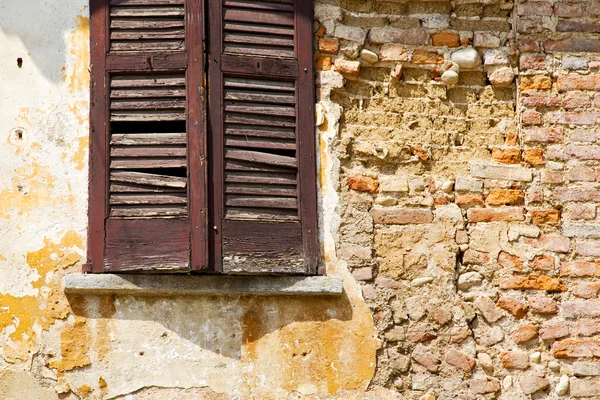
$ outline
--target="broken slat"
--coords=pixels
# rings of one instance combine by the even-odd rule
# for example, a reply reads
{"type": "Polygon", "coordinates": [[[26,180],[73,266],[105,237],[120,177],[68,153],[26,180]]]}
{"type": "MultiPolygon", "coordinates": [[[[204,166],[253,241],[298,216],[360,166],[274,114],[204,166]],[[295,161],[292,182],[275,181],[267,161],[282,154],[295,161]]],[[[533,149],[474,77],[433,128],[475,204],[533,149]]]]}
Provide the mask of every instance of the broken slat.
{"type": "Polygon", "coordinates": [[[157,87],[176,86],[180,86],[184,87],[186,83],[185,75],[154,75],[150,76],[142,75],[135,76],[127,75],[115,75],[111,77],[110,86],[112,88],[127,88],[148,87],[152,88],[157,87]]]}
{"type": "Polygon", "coordinates": [[[250,137],[270,138],[279,139],[291,139],[295,141],[296,136],[294,129],[279,128],[265,127],[267,126],[259,127],[251,127],[228,124],[225,127],[225,134],[228,135],[250,137]]]}
{"type": "Polygon", "coordinates": [[[224,84],[225,88],[235,88],[253,90],[278,91],[295,92],[295,84],[292,82],[258,80],[250,79],[236,78],[226,77],[224,80],[224,84]]]}
{"type": "Polygon", "coordinates": [[[111,208],[110,217],[133,218],[145,218],[158,217],[182,217],[187,215],[187,207],[183,206],[173,206],[167,207],[163,206],[151,207],[113,206],[111,208]]]}
{"type": "Polygon", "coordinates": [[[275,25],[294,26],[294,12],[280,12],[262,11],[246,10],[224,7],[224,14],[223,21],[243,22],[252,21],[258,24],[275,25]]]}
{"type": "Polygon", "coordinates": [[[295,119],[291,118],[287,118],[275,117],[267,115],[256,116],[254,115],[231,113],[225,113],[225,122],[228,124],[235,124],[274,127],[292,128],[296,128],[295,119]]]}
{"type": "Polygon", "coordinates": [[[252,151],[232,149],[227,149],[225,153],[225,158],[230,159],[259,163],[282,167],[295,168],[297,167],[297,162],[295,157],[284,156],[280,155],[256,151],[252,151]]]}
{"type": "Polygon", "coordinates": [[[117,51],[145,51],[168,50],[183,50],[185,46],[183,40],[171,41],[162,40],[160,41],[152,41],[141,42],[143,41],[136,42],[132,41],[128,42],[119,42],[113,41],[111,44],[111,49],[117,51]]]}
{"type": "Polygon", "coordinates": [[[278,186],[271,183],[267,184],[256,184],[252,185],[244,184],[229,184],[225,185],[225,193],[228,194],[251,195],[258,195],[284,197],[294,197],[298,194],[296,188],[292,186],[278,186]]]}
{"type": "Polygon", "coordinates": [[[184,5],[186,0],[110,0],[110,6],[137,6],[158,5],[184,5]]]}
{"type": "Polygon", "coordinates": [[[289,221],[298,221],[297,211],[292,209],[276,209],[254,208],[245,208],[227,207],[225,213],[225,218],[235,220],[243,220],[276,221],[286,220],[289,221]]]}
{"type": "Polygon", "coordinates": [[[248,32],[258,34],[263,33],[261,34],[281,35],[293,37],[294,33],[294,29],[286,27],[263,25],[250,24],[238,23],[225,23],[224,27],[225,31],[234,32],[248,32]]]}
{"type": "Polygon", "coordinates": [[[138,121],[138,122],[151,121],[183,121],[186,119],[186,115],[183,110],[179,112],[149,111],[145,112],[121,111],[111,111],[111,121],[116,122],[125,122],[129,121],[133,122],[138,121]]]}
{"type": "Polygon", "coordinates": [[[229,89],[224,91],[224,96],[225,100],[231,100],[255,102],[289,104],[295,104],[296,101],[293,93],[274,93],[262,91],[247,91],[233,90],[229,89]]]}
{"type": "Polygon", "coordinates": [[[129,145],[133,146],[154,145],[186,145],[187,141],[187,137],[185,133],[137,133],[133,134],[111,134],[111,145],[129,145]]]}
{"type": "Polygon", "coordinates": [[[122,99],[118,100],[111,100],[111,110],[160,110],[181,109],[185,109],[186,105],[185,99],[159,100],[149,99],[151,100],[122,99]]]}
{"type": "Polygon", "coordinates": [[[132,30],[139,29],[164,29],[183,28],[185,27],[185,23],[183,19],[179,20],[149,20],[127,19],[113,19],[110,24],[110,27],[112,30],[117,29],[132,30]]]}
{"type": "Polygon", "coordinates": [[[283,11],[294,12],[293,1],[279,2],[258,2],[254,1],[232,0],[225,0],[223,5],[226,7],[233,7],[254,9],[263,10],[279,11],[283,11]]]}
{"type": "Polygon", "coordinates": [[[156,18],[157,17],[161,18],[168,17],[181,17],[185,16],[185,11],[184,7],[160,6],[149,5],[144,7],[123,5],[113,5],[110,10],[110,17],[128,17],[133,18],[152,17],[156,18]]]}
{"type": "Polygon", "coordinates": [[[295,141],[287,141],[274,139],[262,140],[258,140],[253,138],[229,137],[225,136],[225,145],[229,147],[260,149],[287,150],[296,150],[296,145],[295,141]]]}
{"type": "Polygon", "coordinates": [[[236,183],[273,184],[292,185],[296,185],[297,183],[296,175],[291,173],[287,174],[281,174],[271,173],[269,174],[261,173],[225,172],[225,183],[236,183]]]}
{"type": "Polygon", "coordinates": [[[291,51],[293,51],[294,42],[293,38],[274,36],[270,36],[255,34],[226,33],[223,39],[225,43],[230,43],[249,44],[256,45],[259,43],[264,46],[275,46],[286,47],[291,48],[291,51]]]}
{"type": "Polygon", "coordinates": [[[229,44],[225,44],[224,48],[225,52],[234,54],[245,55],[255,55],[277,57],[284,57],[291,58],[295,56],[294,51],[285,48],[279,47],[273,47],[251,46],[250,45],[246,46],[239,44],[233,45],[229,44]]]}
{"type": "Polygon", "coordinates": [[[173,39],[178,39],[183,40],[185,37],[185,33],[184,29],[180,28],[174,28],[176,29],[154,30],[137,30],[133,31],[125,30],[113,30],[110,35],[111,40],[150,40],[173,39]]]}
{"type": "Polygon", "coordinates": [[[228,171],[253,172],[264,173],[281,173],[290,172],[290,170],[288,169],[271,165],[258,164],[236,160],[226,159],[225,162],[225,170],[228,171]]]}
{"type": "Polygon", "coordinates": [[[187,166],[187,160],[184,158],[163,158],[111,158],[110,167],[114,169],[132,169],[177,168],[183,168],[187,166]]]}
{"type": "Polygon", "coordinates": [[[111,182],[110,187],[110,192],[113,193],[186,193],[185,189],[180,189],[168,188],[144,185],[138,185],[126,183],[115,183],[111,182]]]}
{"type": "Polygon", "coordinates": [[[186,94],[186,91],[184,87],[180,88],[147,89],[141,89],[137,88],[133,89],[117,89],[111,90],[110,95],[111,99],[138,98],[154,98],[177,97],[181,97],[185,98],[186,94]]]}
{"type": "Polygon", "coordinates": [[[110,204],[113,205],[157,205],[186,204],[187,202],[186,193],[181,194],[112,194],[110,197],[110,204]]]}
{"type": "Polygon", "coordinates": [[[186,147],[173,147],[151,146],[139,146],[132,147],[128,146],[120,147],[112,146],[110,153],[111,157],[129,157],[133,158],[140,157],[180,157],[184,158],[187,154],[187,150],[186,147]]]}
{"type": "Polygon", "coordinates": [[[287,106],[273,105],[261,103],[237,102],[226,101],[225,104],[225,112],[251,114],[272,116],[293,117],[297,114],[294,106],[287,106]]]}
{"type": "Polygon", "coordinates": [[[137,172],[125,171],[112,171],[110,175],[110,180],[113,182],[130,183],[140,185],[146,185],[167,188],[172,188],[185,189],[187,185],[187,179],[182,177],[137,172]]]}
{"type": "Polygon", "coordinates": [[[262,197],[242,196],[227,195],[225,202],[225,206],[238,207],[269,208],[297,209],[297,198],[262,197]]]}

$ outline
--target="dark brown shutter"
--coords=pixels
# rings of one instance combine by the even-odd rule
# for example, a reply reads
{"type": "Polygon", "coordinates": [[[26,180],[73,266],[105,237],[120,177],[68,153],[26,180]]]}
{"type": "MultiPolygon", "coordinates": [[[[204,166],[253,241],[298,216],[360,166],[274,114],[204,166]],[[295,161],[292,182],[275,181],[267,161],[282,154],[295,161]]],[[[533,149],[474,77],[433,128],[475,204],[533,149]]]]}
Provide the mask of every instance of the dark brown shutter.
{"type": "Polygon", "coordinates": [[[210,50],[209,63],[212,154],[210,179],[214,190],[212,197],[214,223],[212,241],[215,252],[214,262],[216,269],[228,273],[316,273],[318,259],[316,223],[316,187],[314,121],[314,90],[312,60],[312,2],[301,0],[210,0],[210,50]]]}
{"type": "Polygon", "coordinates": [[[152,271],[184,271],[207,268],[206,229],[204,110],[202,102],[202,47],[203,33],[202,2],[187,0],[93,0],[91,6],[92,74],[90,221],[90,258],[93,272],[152,271]]]}

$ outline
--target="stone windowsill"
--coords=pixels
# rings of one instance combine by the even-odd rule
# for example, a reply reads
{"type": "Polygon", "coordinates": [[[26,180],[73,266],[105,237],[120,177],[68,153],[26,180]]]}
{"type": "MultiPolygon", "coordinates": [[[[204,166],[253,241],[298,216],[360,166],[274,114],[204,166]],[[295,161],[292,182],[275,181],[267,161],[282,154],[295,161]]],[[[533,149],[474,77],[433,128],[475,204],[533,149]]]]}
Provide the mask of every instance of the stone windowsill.
{"type": "Polygon", "coordinates": [[[71,274],[64,277],[64,283],[65,293],[77,295],[127,295],[150,296],[167,296],[232,295],[311,295],[334,296],[343,293],[342,279],[338,277],[318,276],[252,276],[182,275],[168,275],[96,274],[71,274]]]}

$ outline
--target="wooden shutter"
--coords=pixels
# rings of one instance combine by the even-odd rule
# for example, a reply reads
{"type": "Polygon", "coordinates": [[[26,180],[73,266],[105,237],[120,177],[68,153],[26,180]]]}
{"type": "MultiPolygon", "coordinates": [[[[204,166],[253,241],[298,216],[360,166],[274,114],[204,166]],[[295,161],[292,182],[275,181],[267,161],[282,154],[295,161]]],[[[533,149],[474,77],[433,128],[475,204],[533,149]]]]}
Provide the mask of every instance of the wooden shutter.
{"type": "Polygon", "coordinates": [[[209,65],[211,132],[211,178],[213,214],[212,244],[215,250],[214,262],[216,269],[228,273],[252,274],[257,273],[291,273],[308,274],[316,272],[318,259],[316,221],[316,187],[314,121],[314,88],[312,62],[312,2],[301,0],[210,0],[210,48],[209,65]]]}
{"type": "Polygon", "coordinates": [[[205,153],[202,76],[203,14],[202,2],[187,0],[91,0],[92,75],[90,212],[89,256],[92,272],[155,271],[186,271],[207,268],[206,238],[205,153]]]}

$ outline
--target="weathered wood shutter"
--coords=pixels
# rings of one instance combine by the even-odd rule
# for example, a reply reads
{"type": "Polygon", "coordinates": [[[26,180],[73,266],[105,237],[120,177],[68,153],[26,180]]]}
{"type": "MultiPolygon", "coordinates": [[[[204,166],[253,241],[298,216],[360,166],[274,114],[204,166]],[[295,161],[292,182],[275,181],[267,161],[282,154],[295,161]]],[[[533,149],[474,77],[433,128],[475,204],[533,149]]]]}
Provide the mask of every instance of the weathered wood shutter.
{"type": "Polygon", "coordinates": [[[303,0],[210,0],[210,44],[209,67],[211,129],[211,185],[214,189],[211,197],[214,224],[211,243],[215,249],[214,262],[216,270],[228,273],[291,273],[308,274],[316,272],[318,256],[316,234],[316,188],[314,118],[314,89],[312,61],[312,2],[303,0]]]}
{"type": "Polygon", "coordinates": [[[206,268],[208,258],[206,249],[205,142],[202,72],[203,11],[202,2],[187,0],[91,0],[92,42],[92,82],[90,212],[90,227],[89,242],[92,272],[153,271],[184,271],[206,268]]]}

